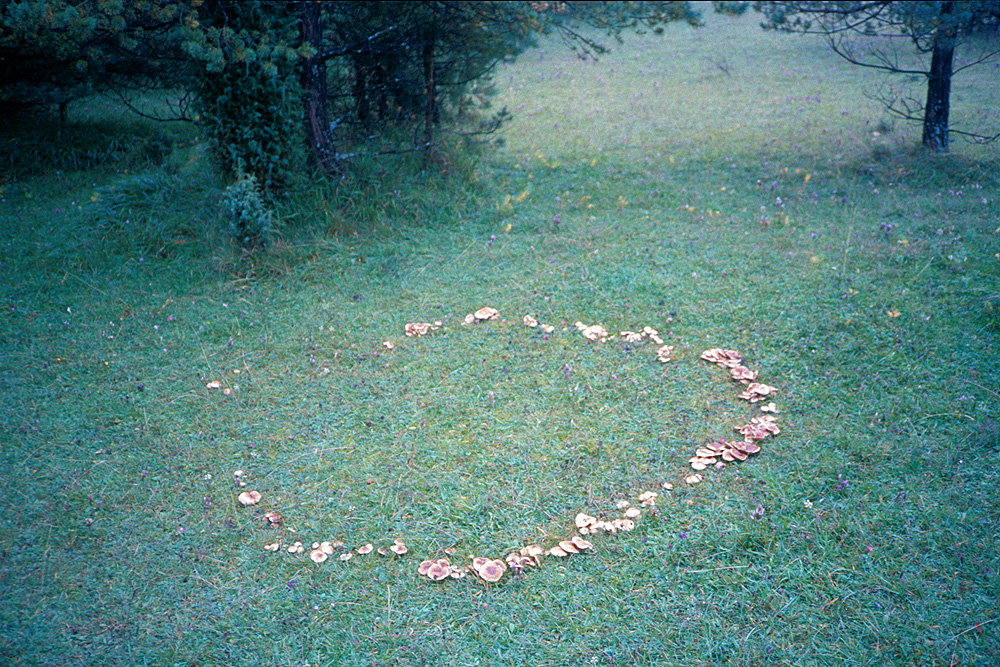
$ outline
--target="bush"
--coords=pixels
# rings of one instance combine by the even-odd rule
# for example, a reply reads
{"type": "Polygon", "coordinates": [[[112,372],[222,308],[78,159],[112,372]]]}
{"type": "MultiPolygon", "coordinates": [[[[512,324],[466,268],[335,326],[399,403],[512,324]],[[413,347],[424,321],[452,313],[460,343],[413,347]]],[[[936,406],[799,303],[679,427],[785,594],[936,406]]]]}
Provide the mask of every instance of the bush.
{"type": "Polygon", "coordinates": [[[242,174],[236,182],[226,188],[223,197],[223,211],[228,223],[228,233],[245,249],[252,250],[266,247],[275,229],[276,218],[263,199],[256,178],[250,174],[242,174]]]}

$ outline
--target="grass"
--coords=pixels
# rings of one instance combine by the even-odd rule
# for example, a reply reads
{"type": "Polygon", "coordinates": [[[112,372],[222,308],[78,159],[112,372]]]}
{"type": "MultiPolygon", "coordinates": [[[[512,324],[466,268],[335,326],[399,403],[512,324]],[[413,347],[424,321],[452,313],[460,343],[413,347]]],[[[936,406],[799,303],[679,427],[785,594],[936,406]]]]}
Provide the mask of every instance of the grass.
{"type": "MultiPolygon", "coordinates": [[[[859,92],[876,84],[806,40],[759,33],[748,19],[711,18],[705,31],[671,30],[664,41],[636,37],[599,64],[576,61],[555,46],[527,54],[499,77],[516,120],[467,179],[398,171],[331,187],[305,185],[281,211],[286,226],[265,255],[243,258],[218,232],[218,183],[194,138],[185,136],[164,165],[111,157],[82,171],[26,171],[3,183],[2,380],[0,654],[7,664],[502,665],[991,664],[999,653],[997,522],[998,391],[998,162],[995,147],[958,144],[949,156],[912,151],[919,128],[890,127],[859,92]],[[615,502],[659,489],[658,513],[646,512],[634,532],[596,538],[594,550],[491,585],[465,580],[436,583],[416,576],[418,561],[445,552],[501,557],[517,546],[568,537],[577,511],[615,515],[615,502]],[[750,460],[683,485],[693,450],[755,414],[723,371],[697,359],[702,349],[736,348],[777,392],[782,432],[750,460]],[[264,552],[264,544],[333,540],[386,547],[405,538],[410,554],[314,564],[304,555],[264,552]],[[589,343],[575,331],[576,320],[617,330],[654,326],[675,348],[675,361],[658,364],[650,344],[589,343]],[[255,508],[237,504],[236,469],[265,497],[255,508]],[[461,318],[487,304],[505,318],[466,327],[461,318]],[[443,322],[422,339],[403,336],[406,322],[443,322]],[[556,329],[548,337],[519,323],[528,312],[556,329]],[[285,517],[281,528],[266,527],[262,513],[274,509],[285,517]]],[[[955,114],[998,108],[991,86],[956,87],[955,114]]]]}

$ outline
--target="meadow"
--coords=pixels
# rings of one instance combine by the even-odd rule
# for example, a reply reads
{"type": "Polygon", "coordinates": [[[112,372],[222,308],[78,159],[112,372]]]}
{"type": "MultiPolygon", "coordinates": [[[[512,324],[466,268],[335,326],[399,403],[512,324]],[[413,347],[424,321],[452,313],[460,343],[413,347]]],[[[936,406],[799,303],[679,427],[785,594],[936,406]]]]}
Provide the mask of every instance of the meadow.
{"type": "MultiPolygon", "coordinates": [[[[993,665],[1000,655],[1000,498],[997,493],[1000,452],[1000,157],[996,145],[956,142],[948,155],[919,150],[920,127],[894,120],[864,94],[884,84],[878,75],[842,64],[816,40],[761,32],[752,17],[708,17],[705,28],[671,27],[663,37],[633,36],[595,63],[549,41],[498,71],[499,99],[515,118],[475,159],[455,157],[450,174],[421,172],[405,161],[371,166],[341,183],[305,185],[280,207],[281,231],[266,252],[244,256],[226,240],[217,211],[221,182],[194,127],[150,127],[100,99],[74,108],[69,127],[23,127],[3,138],[0,357],[0,662],[12,665],[993,665]],[[547,549],[577,533],[575,516],[623,517],[623,500],[641,511],[633,530],[587,536],[593,547],[487,583],[475,575],[435,582],[417,572],[425,559],[501,558],[531,543],[547,549]],[[780,433],[759,440],[761,451],[687,484],[694,452],[763,414],[726,370],[699,358],[710,347],[735,350],[773,393],[780,433]],[[674,349],[663,363],[650,337],[629,341],[620,333],[647,327],[674,349]],[[589,341],[576,323],[606,327],[609,338],[589,341]],[[310,547],[326,540],[333,553],[316,564],[310,547]],[[498,318],[464,321],[484,306],[496,309],[498,318]],[[431,324],[425,335],[405,335],[411,323],[431,324]],[[258,490],[261,502],[244,506],[238,495],[258,490]]],[[[990,66],[955,81],[952,114],[971,130],[1000,126],[999,70],[990,66]]]]}

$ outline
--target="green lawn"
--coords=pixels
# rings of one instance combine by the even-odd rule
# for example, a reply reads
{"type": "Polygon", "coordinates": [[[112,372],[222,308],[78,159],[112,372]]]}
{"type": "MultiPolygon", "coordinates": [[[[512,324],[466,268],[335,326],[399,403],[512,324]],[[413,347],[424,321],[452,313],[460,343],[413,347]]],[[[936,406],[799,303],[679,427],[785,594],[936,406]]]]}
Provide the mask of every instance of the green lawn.
{"type": "MultiPolygon", "coordinates": [[[[753,15],[629,40],[597,63],[577,60],[556,43],[526,54],[496,76],[514,120],[476,163],[461,163],[450,176],[412,172],[304,188],[282,207],[283,232],[263,256],[241,257],[219,232],[219,183],[193,130],[173,127],[178,142],[160,167],[155,132],[120,121],[114,137],[91,125],[119,111],[94,105],[78,111],[75,148],[23,129],[11,146],[37,159],[34,169],[0,181],[0,287],[6,311],[0,325],[0,547],[0,662],[13,665],[993,665],[1000,654],[997,463],[1000,456],[1000,156],[995,145],[956,143],[948,156],[917,151],[920,127],[896,123],[862,93],[877,89],[879,78],[839,62],[816,41],[761,32],[753,15]],[[594,548],[488,584],[474,576],[435,582],[416,573],[425,558],[500,558],[531,543],[547,549],[575,534],[578,512],[614,519],[645,490],[660,494],[631,531],[590,536],[594,548]],[[763,383],[774,386],[780,434],[759,441],[762,451],[686,485],[695,450],[761,415],[725,370],[698,357],[714,347],[738,350],[763,383]],[[654,342],[587,341],[576,322],[618,332],[653,327],[674,350],[671,362],[658,363],[654,342]],[[398,537],[409,549],[403,556],[356,553],[363,544],[387,550],[398,537]],[[342,542],[322,565],[309,559],[313,542],[342,542]],[[466,325],[463,318],[487,305],[501,317],[466,325]],[[405,336],[406,323],[441,323],[425,336],[405,336]],[[236,496],[259,490],[261,503],[243,507],[236,496]],[[553,329],[524,326],[526,314],[553,329]]],[[[953,114],[973,130],[998,126],[996,69],[981,69],[954,83],[953,114]]]]}

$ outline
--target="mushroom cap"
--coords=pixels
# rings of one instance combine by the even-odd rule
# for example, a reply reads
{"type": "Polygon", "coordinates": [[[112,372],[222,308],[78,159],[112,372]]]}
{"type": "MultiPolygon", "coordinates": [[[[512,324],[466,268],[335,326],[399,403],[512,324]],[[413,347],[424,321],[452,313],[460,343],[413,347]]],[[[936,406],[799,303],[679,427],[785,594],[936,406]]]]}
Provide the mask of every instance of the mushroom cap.
{"type": "Polygon", "coordinates": [[[477,571],[479,575],[483,580],[491,583],[500,580],[508,567],[503,560],[490,560],[477,571]]]}
{"type": "Polygon", "coordinates": [[[397,555],[402,555],[407,553],[408,551],[407,547],[402,542],[396,542],[388,549],[397,555]]]}
{"type": "Polygon", "coordinates": [[[535,327],[538,325],[538,321],[530,315],[525,315],[522,321],[525,326],[531,327],[535,327]]]}
{"type": "Polygon", "coordinates": [[[259,503],[262,497],[259,491],[253,490],[251,491],[246,491],[239,494],[238,501],[245,506],[250,506],[259,503]]]}
{"type": "Polygon", "coordinates": [[[578,549],[583,550],[589,549],[593,547],[593,544],[578,535],[571,538],[571,541],[578,549]]]}
{"type": "Polygon", "coordinates": [[[354,555],[350,552],[347,552],[340,554],[339,559],[343,562],[350,560],[353,556],[354,555]]]}
{"type": "Polygon", "coordinates": [[[685,482],[690,485],[696,484],[703,480],[703,476],[699,474],[694,474],[685,478],[685,482]]]}
{"type": "Polygon", "coordinates": [[[436,561],[432,560],[423,560],[419,565],[417,570],[419,574],[423,576],[427,574],[431,566],[436,564],[436,561]]]}
{"type": "Polygon", "coordinates": [[[274,543],[267,544],[264,548],[265,550],[275,552],[276,550],[277,552],[280,547],[280,543],[278,542],[272,542],[274,543]]]}
{"type": "Polygon", "coordinates": [[[319,549],[330,556],[334,552],[334,548],[332,543],[328,541],[323,541],[325,542],[320,543],[318,547],[313,547],[319,549]]]}
{"type": "Polygon", "coordinates": [[[372,544],[368,543],[356,549],[356,552],[361,555],[365,555],[370,553],[374,550],[372,544]]]}
{"type": "Polygon", "coordinates": [[[490,562],[490,559],[483,557],[473,557],[471,568],[477,572],[483,567],[490,562]]]}
{"type": "Polygon", "coordinates": [[[327,560],[328,556],[326,553],[319,549],[315,549],[310,552],[310,559],[314,562],[318,564],[323,562],[327,560]]]}
{"type": "Polygon", "coordinates": [[[449,564],[445,564],[440,561],[435,561],[427,570],[426,574],[431,580],[440,581],[449,577],[451,573],[451,568],[449,564]]]}
{"type": "Polygon", "coordinates": [[[272,525],[276,525],[282,523],[282,517],[279,513],[275,512],[266,512],[264,515],[265,520],[272,525]]]}
{"type": "Polygon", "coordinates": [[[563,549],[559,546],[554,546],[548,550],[547,554],[553,556],[562,558],[568,556],[568,552],[563,549]]]}
{"type": "Polygon", "coordinates": [[[629,532],[635,529],[635,524],[633,520],[625,518],[627,519],[616,519],[614,522],[618,530],[625,532],[629,532]]]}
{"type": "Polygon", "coordinates": [[[483,307],[475,312],[474,315],[477,320],[481,320],[496,319],[499,315],[499,311],[493,308],[489,307],[483,307]]]}
{"type": "Polygon", "coordinates": [[[640,509],[632,507],[626,510],[625,516],[630,519],[636,519],[640,517],[642,513],[640,509]]]}
{"type": "Polygon", "coordinates": [[[579,548],[570,540],[562,540],[558,545],[562,550],[569,554],[579,553],[579,548]]]}

